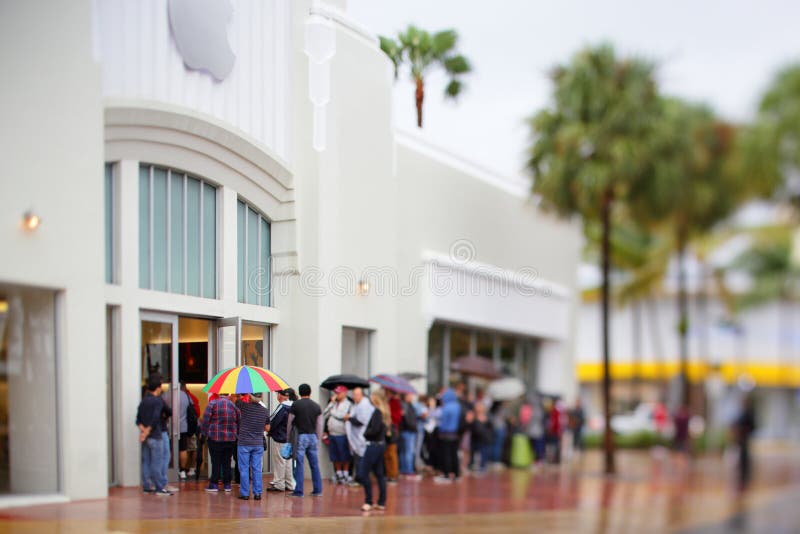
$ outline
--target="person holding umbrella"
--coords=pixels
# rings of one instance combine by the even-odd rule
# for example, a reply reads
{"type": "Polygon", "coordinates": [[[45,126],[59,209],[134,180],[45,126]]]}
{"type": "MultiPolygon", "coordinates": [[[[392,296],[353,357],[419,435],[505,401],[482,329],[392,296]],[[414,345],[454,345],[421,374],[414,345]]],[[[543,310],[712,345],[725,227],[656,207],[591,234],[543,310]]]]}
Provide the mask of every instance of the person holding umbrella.
{"type": "MultiPolygon", "coordinates": [[[[232,475],[230,463],[236,448],[236,442],[240,431],[241,411],[227,396],[231,394],[243,395],[288,389],[288,384],[271,371],[259,367],[243,365],[238,367],[226,369],[218,373],[202,390],[211,395],[220,395],[216,399],[209,402],[203,417],[202,434],[208,437],[208,444],[212,459],[212,468],[207,492],[217,492],[220,479],[224,482],[224,491],[230,492],[232,475]]],[[[257,408],[261,408],[256,401],[254,410],[259,412],[247,426],[258,427],[258,431],[249,427],[245,433],[247,447],[256,441],[255,435],[263,456],[263,447],[262,436],[268,422],[268,414],[260,421],[261,412],[257,408]]],[[[248,471],[254,459],[248,455],[248,471]]],[[[260,488],[256,487],[254,494],[260,495],[260,488]]],[[[260,484],[260,466],[258,470],[260,484]]],[[[252,410],[246,403],[247,410],[252,410]]]]}
{"type": "Polygon", "coordinates": [[[239,430],[241,412],[230,399],[228,394],[221,394],[218,398],[208,404],[204,413],[201,433],[206,436],[211,457],[211,472],[209,478],[209,484],[205,492],[215,493],[219,491],[219,483],[224,483],[224,492],[230,492],[232,477],[231,463],[239,430]]]}
{"type": "Polygon", "coordinates": [[[348,388],[343,385],[338,385],[333,390],[334,395],[323,413],[325,431],[323,435],[323,441],[328,440],[330,459],[334,466],[335,474],[335,483],[340,484],[345,484],[349,482],[349,465],[351,461],[351,455],[347,439],[345,415],[350,411],[352,404],[347,397],[348,388]]]}
{"type": "Polygon", "coordinates": [[[252,468],[252,491],[254,500],[261,500],[262,488],[262,460],[264,451],[263,438],[263,432],[269,428],[269,415],[267,409],[260,404],[258,398],[253,395],[243,395],[238,406],[241,414],[238,435],[238,443],[237,450],[240,478],[239,499],[248,501],[250,493],[250,474],[252,468]]]}

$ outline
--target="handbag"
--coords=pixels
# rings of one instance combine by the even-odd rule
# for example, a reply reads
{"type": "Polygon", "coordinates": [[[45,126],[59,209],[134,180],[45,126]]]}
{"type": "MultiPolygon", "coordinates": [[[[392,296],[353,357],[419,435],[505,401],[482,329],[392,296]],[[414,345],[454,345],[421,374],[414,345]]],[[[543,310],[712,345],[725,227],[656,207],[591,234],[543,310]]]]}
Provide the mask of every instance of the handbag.
{"type": "Polygon", "coordinates": [[[280,456],[284,459],[291,459],[293,455],[293,448],[291,443],[288,442],[281,445],[280,452],[280,456]]]}

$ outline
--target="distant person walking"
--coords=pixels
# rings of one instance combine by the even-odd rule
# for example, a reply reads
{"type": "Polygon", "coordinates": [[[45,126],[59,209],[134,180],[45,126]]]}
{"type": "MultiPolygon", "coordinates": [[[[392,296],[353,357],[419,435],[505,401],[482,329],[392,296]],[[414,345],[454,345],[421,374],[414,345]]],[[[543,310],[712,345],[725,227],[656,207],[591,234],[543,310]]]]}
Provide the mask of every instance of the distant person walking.
{"type": "Polygon", "coordinates": [[[385,467],[384,457],[386,438],[392,424],[390,411],[382,394],[378,392],[373,392],[370,397],[372,404],[374,408],[365,426],[364,436],[367,444],[364,455],[360,463],[357,478],[364,488],[365,500],[360,510],[367,512],[374,509],[380,511],[385,510],[386,500],[386,480],[384,471],[385,467]],[[374,474],[378,485],[379,492],[377,504],[373,505],[372,482],[369,474],[374,474]]]}
{"type": "Polygon", "coordinates": [[[162,442],[163,437],[161,431],[162,412],[165,405],[160,396],[161,392],[161,383],[159,379],[150,378],[145,387],[144,395],[139,405],[137,412],[136,424],[140,432],[139,439],[141,446],[141,463],[143,491],[161,496],[169,496],[173,493],[167,490],[161,474],[161,468],[163,461],[164,448],[162,442]]]}
{"type": "Polygon", "coordinates": [[[348,388],[340,384],[333,391],[334,396],[329,403],[323,413],[325,424],[325,431],[322,439],[328,438],[330,460],[333,464],[335,473],[335,483],[340,484],[350,483],[349,471],[350,463],[352,459],[346,433],[346,425],[345,418],[353,405],[347,397],[348,388]]]}
{"type": "Polygon", "coordinates": [[[268,435],[271,439],[271,449],[273,465],[273,478],[267,491],[276,492],[293,491],[295,486],[293,473],[292,460],[283,458],[280,453],[282,447],[288,440],[288,420],[293,402],[290,398],[291,390],[283,390],[275,393],[279,404],[270,417],[268,435]]]}
{"type": "Polygon", "coordinates": [[[252,475],[252,492],[254,500],[261,500],[262,494],[262,462],[264,450],[264,432],[269,426],[269,414],[266,408],[261,405],[257,397],[249,395],[243,395],[238,405],[241,413],[237,443],[238,467],[240,475],[239,499],[248,501],[250,493],[251,473],[252,475]]]}
{"type": "Polygon", "coordinates": [[[209,484],[205,491],[215,493],[219,491],[219,484],[222,483],[225,492],[231,492],[232,471],[231,463],[235,450],[239,428],[241,413],[231,400],[228,395],[223,394],[208,404],[204,413],[201,429],[202,434],[207,437],[208,445],[211,458],[211,472],[209,478],[209,484]]]}
{"type": "Polygon", "coordinates": [[[751,480],[752,472],[750,445],[751,437],[756,427],[755,420],[755,416],[751,397],[748,397],[743,400],[741,411],[735,422],[733,431],[735,440],[739,448],[738,455],[738,481],[740,489],[745,489],[751,480]]]}
{"type": "Polygon", "coordinates": [[[301,398],[292,405],[288,422],[288,432],[290,436],[293,427],[297,428],[298,437],[296,450],[294,451],[295,465],[294,471],[295,489],[291,496],[304,497],[304,458],[307,457],[311,471],[313,488],[311,496],[322,496],[322,482],[318,459],[319,444],[321,440],[323,427],[322,411],[319,405],[310,399],[311,387],[307,384],[301,384],[298,389],[301,398]]]}
{"type": "Polygon", "coordinates": [[[580,397],[578,397],[573,408],[570,413],[569,420],[569,424],[572,435],[572,444],[573,452],[578,452],[583,450],[583,443],[582,439],[583,433],[583,428],[585,424],[585,415],[580,397]]]}

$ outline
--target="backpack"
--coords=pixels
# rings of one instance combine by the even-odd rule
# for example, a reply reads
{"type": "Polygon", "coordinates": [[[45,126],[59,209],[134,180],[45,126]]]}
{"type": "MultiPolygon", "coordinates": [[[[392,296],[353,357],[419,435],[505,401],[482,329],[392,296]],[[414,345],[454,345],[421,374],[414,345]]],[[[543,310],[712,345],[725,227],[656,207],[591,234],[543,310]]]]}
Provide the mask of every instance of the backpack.
{"type": "Polygon", "coordinates": [[[186,416],[187,426],[187,433],[190,435],[194,435],[198,432],[199,428],[198,420],[197,415],[194,408],[194,404],[190,397],[186,395],[189,402],[188,403],[186,416]]]}

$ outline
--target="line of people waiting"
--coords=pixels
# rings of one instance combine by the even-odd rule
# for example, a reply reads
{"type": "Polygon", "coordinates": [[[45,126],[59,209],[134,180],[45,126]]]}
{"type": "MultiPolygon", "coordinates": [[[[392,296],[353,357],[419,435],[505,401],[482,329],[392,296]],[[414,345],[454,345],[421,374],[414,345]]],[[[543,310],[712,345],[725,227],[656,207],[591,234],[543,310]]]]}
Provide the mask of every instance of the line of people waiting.
{"type": "MultiPolygon", "coordinates": [[[[376,390],[368,398],[361,388],[336,387],[324,411],[312,398],[309,384],[299,385],[299,399],[291,389],[276,392],[278,405],[270,415],[260,395],[212,395],[198,425],[196,400],[183,387],[180,397],[180,478],[191,475],[191,453],[202,459],[202,440],[206,441],[211,459],[207,493],[232,492],[232,482],[238,482],[240,500],[261,500],[263,491],[261,472],[264,452],[270,450],[273,462],[273,478],[265,491],[304,497],[305,459],[311,470],[312,496],[320,496],[323,490],[319,454],[322,442],[328,446],[334,483],[364,487],[364,511],[385,509],[387,484],[397,483],[398,479],[421,480],[423,472],[433,475],[436,483],[456,482],[467,469],[479,476],[492,464],[510,464],[511,435],[523,434],[529,438],[537,461],[559,462],[562,432],[569,426],[579,449],[584,416],[579,404],[567,415],[560,403],[531,396],[519,402],[492,402],[479,391],[473,399],[467,396],[465,383],[430,397],[376,390]],[[378,498],[373,500],[371,476],[378,484],[378,498]]],[[[170,454],[166,420],[173,415],[166,395],[161,396],[161,377],[151,375],[137,415],[142,451],[142,480],[144,492],[168,496],[178,489],[167,485],[167,470],[170,454]]]]}

